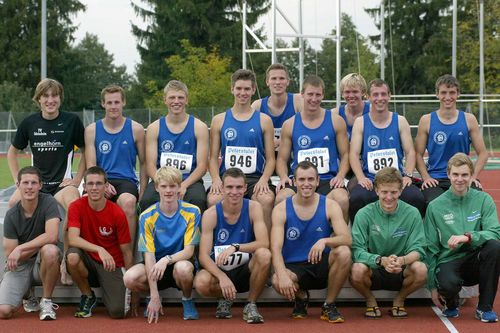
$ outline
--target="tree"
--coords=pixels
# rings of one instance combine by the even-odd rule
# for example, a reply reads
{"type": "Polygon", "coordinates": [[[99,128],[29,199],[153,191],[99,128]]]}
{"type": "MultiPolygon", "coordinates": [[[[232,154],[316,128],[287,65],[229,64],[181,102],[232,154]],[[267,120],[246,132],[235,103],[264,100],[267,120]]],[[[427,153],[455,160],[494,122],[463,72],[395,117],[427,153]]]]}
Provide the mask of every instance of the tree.
{"type": "Polygon", "coordinates": [[[26,112],[35,111],[37,108],[31,99],[30,90],[22,87],[15,83],[9,82],[3,82],[0,86],[0,112],[26,112]]]}
{"type": "MultiPolygon", "coordinates": [[[[242,26],[240,14],[240,0],[173,0],[169,1],[153,0],[142,0],[141,5],[132,3],[137,14],[150,24],[145,30],[133,24],[132,31],[139,41],[138,48],[142,60],[137,69],[137,76],[140,84],[148,86],[155,85],[154,90],[158,90],[165,85],[170,78],[170,69],[162,64],[165,59],[175,55],[181,48],[180,40],[185,39],[189,40],[192,46],[207,49],[217,48],[222,56],[231,58],[231,71],[240,66],[241,60],[241,32],[242,26]]],[[[257,21],[258,17],[268,10],[269,0],[248,1],[247,21],[249,25],[254,25],[257,21]]],[[[146,95],[150,93],[146,89],[142,91],[146,95]]]]}
{"type": "MultiPolygon", "coordinates": [[[[450,68],[442,58],[442,54],[451,54],[451,44],[436,43],[428,44],[435,34],[444,30],[442,18],[449,10],[451,1],[443,0],[424,1],[418,0],[384,0],[385,6],[385,45],[383,46],[386,51],[387,56],[385,60],[386,66],[385,76],[391,87],[393,94],[420,94],[432,91],[435,78],[426,76],[426,68],[429,64],[428,61],[418,61],[429,52],[435,55],[432,59],[441,63],[443,67],[450,68]],[[392,78],[394,75],[394,83],[392,78]]],[[[366,10],[372,17],[380,19],[380,8],[372,8],[366,10]]],[[[380,35],[370,37],[380,51],[380,35]]],[[[380,21],[376,24],[380,29],[380,21]]],[[[432,71],[440,71],[436,69],[432,71]]]]}
{"type": "MultiPolygon", "coordinates": [[[[377,77],[378,72],[378,68],[375,61],[376,57],[370,49],[368,40],[359,34],[350,16],[344,13],[341,17],[341,77],[353,72],[360,73],[368,81],[377,77]]],[[[322,77],[325,82],[325,96],[331,99],[336,99],[336,41],[330,39],[326,39],[322,41],[321,49],[318,53],[318,74],[322,77]]],[[[331,35],[336,35],[336,29],[332,29],[331,35]]]]}
{"type": "MultiPolygon", "coordinates": [[[[180,43],[182,48],[180,53],[169,57],[165,62],[171,72],[171,77],[183,82],[188,86],[189,92],[189,105],[193,107],[220,106],[227,106],[232,104],[232,97],[230,91],[230,79],[231,73],[229,70],[230,61],[229,57],[222,57],[218,54],[218,50],[214,48],[209,52],[202,48],[192,46],[188,40],[182,40],[180,43]]],[[[163,89],[154,91],[154,83],[150,88],[154,96],[146,100],[146,105],[151,108],[164,107],[163,100],[163,89]]]]}
{"type": "MultiPolygon", "coordinates": [[[[0,17],[2,17],[2,27],[0,31],[0,72],[0,82],[6,81],[15,82],[22,87],[32,89],[40,79],[40,40],[41,30],[40,25],[41,14],[40,1],[30,0],[2,0],[0,4],[0,17]]],[[[47,59],[48,77],[55,77],[60,71],[60,66],[65,58],[65,51],[70,48],[70,43],[72,39],[72,34],[76,28],[72,23],[73,16],[81,10],[85,9],[84,5],[78,0],[54,0],[47,2],[47,59]]]]}
{"type": "Polygon", "coordinates": [[[66,58],[61,65],[60,79],[65,89],[65,109],[69,110],[94,109],[101,109],[100,102],[100,91],[106,86],[110,84],[117,84],[127,89],[131,82],[131,78],[126,72],[126,66],[114,66],[114,57],[105,49],[104,44],[100,43],[96,35],[87,34],[80,43],[66,52],[66,58]]]}

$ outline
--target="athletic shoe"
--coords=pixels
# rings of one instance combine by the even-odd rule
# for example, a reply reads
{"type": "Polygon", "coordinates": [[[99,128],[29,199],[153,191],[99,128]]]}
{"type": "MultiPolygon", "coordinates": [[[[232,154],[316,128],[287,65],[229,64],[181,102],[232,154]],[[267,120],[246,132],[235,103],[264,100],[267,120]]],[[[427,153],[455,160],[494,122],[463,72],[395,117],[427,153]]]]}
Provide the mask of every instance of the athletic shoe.
{"type": "Polygon", "coordinates": [[[195,320],[199,319],[199,315],[194,303],[195,302],[191,299],[187,300],[182,300],[183,310],[183,319],[186,320],[195,320]]]}
{"type": "Polygon", "coordinates": [[[492,310],[488,311],[482,311],[478,309],[476,309],[475,314],[475,318],[481,320],[481,322],[488,323],[497,322],[498,320],[497,314],[493,311],[492,310]]]}
{"type": "Polygon", "coordinates": [[[145,299],[145,308],[143,313],[143,317],[146,318],[148,318],[148,306],[151,298],[148,295],[145,299]]]}
{"type": "Polygon", "coordinates": [[[330,303],[328,304],[324,304],[322,307],[321,312],[321,316],[320,318],[327,321],[331,323],[341,323],[345,322],[343,317],[337,309],[335,305],[335,303],[330,303]]]}
{"type": "Polygon", "coordinates": [[[454,308],[446,308],[446,306],[442,312],[442,313],[444,317],[453,318],[457,318],[459,315],[459,309],[458,307],[454,308]]]}
{"type": "Polygon", "coordinates": [[[308,291],[306,291],[306,295],[304,299],[299,298],[295,298],[294,308],[292,312],[292,318],[297,319],[301,319],[307,317],[307,312],[309,299],[309,295],[308,291]]]}
{"type": "Polygon", "coordinates": [[[55,320],[56,318],[56,314],[54,310],[56,310],[60,307],[56,304],[52,303],[51,299],[42,298],[40,302],[40,311],[39,316],[40,320],[55,320]]]}
{"type": "Polygon", "coordinates": [[[75,312],[74,316],[80,318],[87,318],[92,316],[92,311],[95,307],[97,304],[97,299],[93,291],[90,297],[86,295],[81,295],[81,298],[79,308],[77,312],[75,312]]]}
{"type": "Polygon", "coordinates": [[[219,299],[218,302],[215,315],[217,319],[228,319],[232,318],[231,309],[232,304],[233,302],[229,300],[223,299],[219,299]]]}
{"type": "Polygon", "coordinates": [[[253,324],[264,323],[264,321],[263,317],[258,311],[257,307],[255,303],[250,303],[246,304],[243,310],[243,320],[250,324],[253,324]]]}
{"type": "Polygon", "coordinates": [[[31,296],[27,299],[23,299],[23,307],[26,313],[27,312],[36,312],[40,310],[40,304],[38,298],[34,297],[36,296],[31,296]]]}

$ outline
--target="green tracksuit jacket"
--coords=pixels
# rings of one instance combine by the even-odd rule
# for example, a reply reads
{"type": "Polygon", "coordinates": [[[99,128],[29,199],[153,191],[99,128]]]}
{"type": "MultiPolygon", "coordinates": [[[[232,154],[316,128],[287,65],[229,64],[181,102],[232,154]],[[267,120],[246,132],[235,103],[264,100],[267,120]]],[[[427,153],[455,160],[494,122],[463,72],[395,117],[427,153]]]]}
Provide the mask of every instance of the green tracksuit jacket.
{"type": "Polygon", "coordinates": [[[356,215],[352,230],[352,246],[353,262],[361,263],[365,264],[371,268],[378,268],[375,262],[377,256],[388,256],[393,254],[399,256],[403,256],[413,251],[420,253],[420,260],[423,261],[425,254],[425,244],[423,222],[419,212],[416,208],[400,200],[399,199],[397,210],[392,213],[387,213],[382,210],[378,201],[367,205],[360,210],[356,215]]]}
{"type": "Polygon", "coordinates": [[[429,290],[436,289],[436,275],[440,264],[463,257],[469,252],[475,250],[489,240],[496,239],[500,239],[500,225],[498,221],[496,208],[491,196],[484,192],[470,188],[466,195],[461,197],[454,194],[451,188],[431,202],[427,208],[424,226],[427,242],[428,281],[427,284],[429,290]],[[447,242],[452,235],[462,235],[466,232],[470,232],[472,236],[472,240],[470,244],[460,244],[458,248],[454,250],[449,249],[447,242]]]}

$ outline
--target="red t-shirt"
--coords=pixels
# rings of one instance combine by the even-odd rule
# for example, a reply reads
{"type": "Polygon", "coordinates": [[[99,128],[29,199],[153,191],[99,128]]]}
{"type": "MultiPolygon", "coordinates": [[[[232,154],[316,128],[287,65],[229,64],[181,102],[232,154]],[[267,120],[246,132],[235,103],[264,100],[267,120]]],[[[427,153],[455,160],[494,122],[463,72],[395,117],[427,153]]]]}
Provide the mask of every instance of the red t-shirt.
{"type": "MultiPolygon", "coordinates": [[[[95,211],[89,205],[86,195],[70,204],[68,211],[68,228],[74,227],[80,229],[80,237],[91,243],[105,248],[113,258],[117,267],[124,267],[124,262],[122,253],[120,247],[121,244],[126,244],[131,242],[130,233],[126,217],[122,209],[116,204],[106,199],[106,206],[100,211],[95,211]]],[[[97,252],[87,252],[88,255],[97,262],[103,264],[97,252]]]]}

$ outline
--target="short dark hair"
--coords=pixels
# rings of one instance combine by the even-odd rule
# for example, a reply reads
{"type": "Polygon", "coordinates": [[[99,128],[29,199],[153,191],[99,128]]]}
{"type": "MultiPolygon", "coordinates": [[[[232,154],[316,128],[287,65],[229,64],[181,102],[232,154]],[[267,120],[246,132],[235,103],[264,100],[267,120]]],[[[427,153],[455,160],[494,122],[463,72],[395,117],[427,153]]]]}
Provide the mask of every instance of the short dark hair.
{"type": "Polygon", "coordinates": [[[439,77],[436,81],[435,85],[436,93],[440,92],[439,91],[439,87],[442,85],[446,85],[446,87],[456,87],[458,92],[460,91],[460,84],[458,80],[453,76],[449,74],[445,74],[445,75],[439,77]]]}
{"type": "Polygon", "coordinates": [[[297,177],[297,173],[299,169],[305,170],[313,168],[316,174],[316,178],[319,174],[316,165],[309,161],[305,160],[298,163],[296,168],[294,171],[294,175],[295,179],[297,177]]]}
{"type": "Polygon", "coordinates": [[[102,175],[106,184],[108,182],[108,180],[105,170],[98,166],[92,166],[86,170],[83,177],[84,179],[84,183],[88,182],[87,181],[87,176],[91,174],[102,175]]]}
{"type": "Polygon", "coordinates": [[[307,86],[317,87],[321,88],[324,93],[325,87],[325,85],[323,79],[320,77],[316,75],[309,75],[309,76],[305,78],[305,79],[303,83],[302,92],[303,94],[307,86]]]}
{"type": "Polygon", "coordinates": [[[385,184],[394,183],[398,184],[400,189],[402,189],[403,185],[403,179],[400,173],[396,168],[392,167],[386,167],[382,169],[376,174],[374,181],[374,186],[376,189],[380,185],[385,184]]]}
{"type": "Polygon", "coordinates": [[[237,81],[241,80],[246,81],[251,81],[252,85],[252,87],[256,87],[256,76],[254,72],[250,70],[243,69],[239,69],[233,73],[231,77],[231,87],[234,87],[237,81]]]}
{"type": "Polygon", "coordinates": [[[227,177],[236,178],[243,178],[246,184],[246,177],[242,170],[238,168],[236,168],[232,167],[234,168],[230,168],[225,171],[222,176],[222,180],[224,183],[224,181],[227,177]]]}
{"type": "Polygon", "coordinates": [[[370,96],[372,87],[379,87],[386,86],[388,92],[390,95],[391,91],[389,85],[386,81],[379,78],[378,78],[369,82],[368,87],[368,96],[369,94],[370,96]]]}
{"type": "Polygon", "coordinates": [[[123,88],[117,85],[111,85],[107,86],[101,90],[101,102],[104,103],[106,94],[120,93],[122,101],[123,102],[125,103],[126,101],[125,92],[123,88]]]}
{"type": "Polygon", "coordinates": [[[17,175],[17,181],[20,182],[23,174],[33,174],[37,176],[39,180],[40,183],[42,183],[41,177],[41,173],[39,169],[37,167],[33,166],[27,166],[20,169],[17,175]]]}
{"type": "Polygon", "coordinates": [[[271,64],[266,70],[266,80],[269,76],[269,74],[271,70],[281,70],[285,71],[287,78],[289,78],[289,72],[287,68],[287,67],[280,63],[273,63],[275,64],[271,64]]]}

